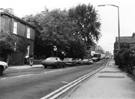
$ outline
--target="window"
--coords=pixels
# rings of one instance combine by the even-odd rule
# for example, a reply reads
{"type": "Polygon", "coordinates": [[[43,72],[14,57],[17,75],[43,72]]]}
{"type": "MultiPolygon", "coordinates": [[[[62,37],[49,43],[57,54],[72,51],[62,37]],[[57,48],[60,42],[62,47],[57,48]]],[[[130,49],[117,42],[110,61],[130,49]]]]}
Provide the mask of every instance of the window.
{"type": "Polygon", "coordinates": [[[25,58],[28,58],[29,57],[30,45],[27,47],[27,50],[25,58]]]}
{"type": "Polygon", "coordinates": [[[27,38],[30,38],[30,28],[27,28],[27,38]]]}
{"type": "Polygon", "coordinates": [[[16,34],[17,34],[17,22],[14,22],[13,29],[13,33],[16,34]]]}

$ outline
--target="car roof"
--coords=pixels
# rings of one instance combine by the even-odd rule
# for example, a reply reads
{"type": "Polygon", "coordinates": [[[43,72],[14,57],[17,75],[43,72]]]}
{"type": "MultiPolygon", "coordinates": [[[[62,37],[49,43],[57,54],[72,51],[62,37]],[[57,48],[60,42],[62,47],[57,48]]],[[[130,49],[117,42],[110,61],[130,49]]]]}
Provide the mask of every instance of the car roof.
{"type": "Polygon", "coordinates": [[[50,58],[60,58],[58,57],[47,57],[50,58]]]}

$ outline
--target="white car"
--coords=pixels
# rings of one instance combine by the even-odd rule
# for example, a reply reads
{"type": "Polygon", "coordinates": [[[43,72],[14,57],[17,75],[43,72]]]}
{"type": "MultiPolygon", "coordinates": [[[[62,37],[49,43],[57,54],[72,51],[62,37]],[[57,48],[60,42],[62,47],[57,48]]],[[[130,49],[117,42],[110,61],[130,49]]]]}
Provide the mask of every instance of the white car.
{"type": "Polygon", "coordinates": [[[3,74],[3,72],[7,67],[8,69],[8,64],[6,62],[2,61],[0,61],[0,76],[4,75],[3,74]]]}

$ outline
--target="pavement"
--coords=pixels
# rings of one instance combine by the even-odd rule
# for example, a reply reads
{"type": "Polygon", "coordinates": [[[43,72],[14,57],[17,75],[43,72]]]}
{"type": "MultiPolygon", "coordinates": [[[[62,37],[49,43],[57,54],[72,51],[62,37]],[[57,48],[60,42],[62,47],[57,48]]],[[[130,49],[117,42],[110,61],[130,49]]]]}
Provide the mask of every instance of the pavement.
{"type": "Polygon", "coordinates": [[[27,69],[35,67],[44,67],[40,64],[36,65],[29,66],[31,65],[26,65],[14,66],[10,66],[6,69],[27,69]]]}
{"type": "Polygon", "coordinates": [[[114,64],[114,60],[110,60],[110,61],[107,66],[100,71],[94,75],[92,76],[78,87],[67,94],[63,99],[135,99],[135,81],[124,72],[123,72],[114,64]]]}

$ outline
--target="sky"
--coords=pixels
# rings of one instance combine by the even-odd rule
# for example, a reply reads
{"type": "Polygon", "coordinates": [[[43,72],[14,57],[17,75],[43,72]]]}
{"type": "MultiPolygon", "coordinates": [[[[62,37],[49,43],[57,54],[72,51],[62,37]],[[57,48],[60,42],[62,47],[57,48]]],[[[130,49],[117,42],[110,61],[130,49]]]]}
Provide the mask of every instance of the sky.
{"type": "Polygon", "coordinates": [[[100,18],[101,24],[101,35],[102,35],[99,41],[98,40],[98,45],[99,45],[106,51],[110,51],[112,54],[115,40],[115,37],[118,36],[118,11],[117,7],[110,6],[98,7],[98,5],[109,4],[113,4],[119,6],[120,12],[120,36],[132,36],[132,32],[133,34],[135,31],[135,8],[134,3],[135,5],[135,0],[0,0],[0,8],[10,8],[14,9],[14,14],[20,18],[26,15],[35,14],[39,13],[45,9],[45,7],[51,10],[58,8],[62,9],[60,10],[66,9],[68,10],[69,8],[77,6],[79,4],[89,4],[93,5],[98,12],[100,18]]]}

